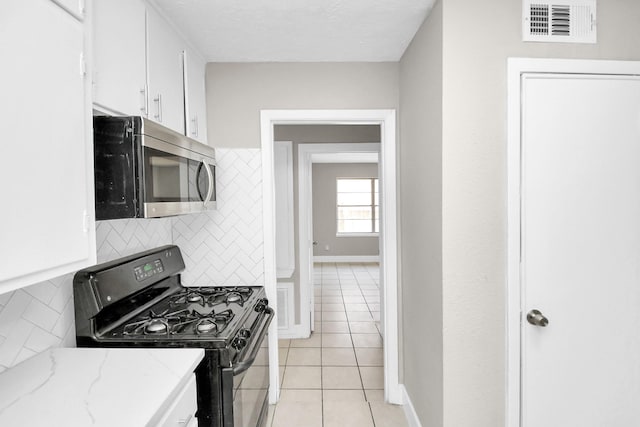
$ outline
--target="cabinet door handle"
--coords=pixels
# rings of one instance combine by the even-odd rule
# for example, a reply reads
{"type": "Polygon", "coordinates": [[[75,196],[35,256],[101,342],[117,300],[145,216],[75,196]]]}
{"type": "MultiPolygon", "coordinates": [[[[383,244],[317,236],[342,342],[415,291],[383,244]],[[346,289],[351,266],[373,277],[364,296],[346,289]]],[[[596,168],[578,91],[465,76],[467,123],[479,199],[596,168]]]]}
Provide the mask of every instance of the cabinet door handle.
{"type": "Polygon", "coordinates": [[[158,103],[157,104],[157,114],[154,115],[154,119],[155,118],[160,122],[162,122],[162,99],[161,94],[158,94],[156,98],[154,98],[154,102],[158,103]]]}
{"type": "Polygon", "coordinates": [[[180,419],[176,422],[180,425],[188,425],[192,418],[193,418],[193,414],[189,414],[189,416],[185,419],[180,419]]]}

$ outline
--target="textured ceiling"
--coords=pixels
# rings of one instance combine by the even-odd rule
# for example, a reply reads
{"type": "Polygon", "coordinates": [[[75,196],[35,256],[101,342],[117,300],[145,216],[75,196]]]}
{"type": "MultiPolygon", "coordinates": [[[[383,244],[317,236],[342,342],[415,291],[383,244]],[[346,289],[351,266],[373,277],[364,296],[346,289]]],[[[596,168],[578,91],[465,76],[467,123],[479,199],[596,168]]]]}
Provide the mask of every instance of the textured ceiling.
{"type": "Polygon", "coordinates": [[[398,61],[432,6],[435,0],[152,0],[210,62],[285,62],[398,61]]]}

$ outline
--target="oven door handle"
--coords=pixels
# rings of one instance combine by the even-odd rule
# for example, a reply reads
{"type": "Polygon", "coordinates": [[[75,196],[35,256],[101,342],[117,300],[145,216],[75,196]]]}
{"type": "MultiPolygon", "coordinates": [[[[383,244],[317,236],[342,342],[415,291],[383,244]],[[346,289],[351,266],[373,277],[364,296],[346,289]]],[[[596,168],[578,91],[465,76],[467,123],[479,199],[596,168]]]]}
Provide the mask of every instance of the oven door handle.
{"type": "Polygon", "coordinates": [[[239,362],[233,366],[232,371],[234,376],[238,375],[244,372],[251,367],[254,362],[261,347],[261,344],[264,338],[268,331],[268,327],[275,313],[271,307],[266,307],[265,310],[266,315],[266,319],[254,346],[248,356],[247,356],[240,362],[239,362]]]}

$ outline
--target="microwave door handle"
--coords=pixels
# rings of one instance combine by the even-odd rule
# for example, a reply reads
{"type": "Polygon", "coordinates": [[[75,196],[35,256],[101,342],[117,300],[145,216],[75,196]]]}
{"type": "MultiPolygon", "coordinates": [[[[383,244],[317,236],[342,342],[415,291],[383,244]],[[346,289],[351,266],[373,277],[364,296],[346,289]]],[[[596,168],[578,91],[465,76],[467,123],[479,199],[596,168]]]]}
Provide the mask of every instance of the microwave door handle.
{"type": "Polygon", "coordinates": [[[206,205],[211,200],[215,186],[213,173],[208,163],[204,160],[203,159],[202,163],[207,173],[209,184],[207,194],[204,201],[204,205],[206,205]]]}

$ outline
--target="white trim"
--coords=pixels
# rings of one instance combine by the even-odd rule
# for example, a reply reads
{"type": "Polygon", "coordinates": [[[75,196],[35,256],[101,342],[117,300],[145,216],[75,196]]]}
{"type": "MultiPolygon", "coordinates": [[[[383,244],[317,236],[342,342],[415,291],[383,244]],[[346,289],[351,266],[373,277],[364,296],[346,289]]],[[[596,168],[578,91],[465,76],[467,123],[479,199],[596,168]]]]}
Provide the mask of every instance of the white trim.
{"type": "MultiPolygon", "coordinates": [[[[352,152],[330,152],[322,154],[320,153],[314,155],[313,163],[329,163],[333,164],[352,163],[368,163],[373,164],[379,162],[379,154],[377,150],[375,153],[369,152],[362,153],[352,152]]],[[[352,144],[343,144],[351,146],[352,144]]]]}
{"type": "Polygon", "coordinates": [[[278,279],[290,279],[294,273],[295,269],[293,268],[282,269],[278,268],[276,271],[276,275],[278,279]]]}
{"type": "Polygon", "coordinates": [[[279,373],[279,364],[277,314],[277,296],[275,230],[275,193],[273,147],[273,127],[270,122],[261,121],[262,157],[263,205],[264,257],[264,281],[265,291],[272,307],[276,314],[269,328],[268,342],[269,348],[269,375],[270,379],[269,398],[269,403],[274,404],[278,401],[280,392],[279,373]],[[265,149],[265,141],[269,141],[268,149],[265,149]]]}
{"type": "Polygon", "coordinates": [[[274,175],[276,191],[275,190],[276,201],[275,205],[276,209],[276,270],[277,278],[290,278],[295,270],[294,213],[293,164],[293,145],[291,141],[274,141],[274,175]]]}
{"type": "Polygon", "coordinates": [[[409,427],[422,427],[422,425],[415,410],[415,408],[412,402],[404,385],[400,385],[403,398],[403,408],[407,422],[409,427]]]}
{"type": "Polygon", "coordinates": [[[556,73],[630,75],[640,75],[640,62],[629,61],[576,60],[554,59],[509,58],[507,74],[508,97],[507,102],[507,224],[507,269],[506,352],[506,400],[505,423],[507,427],[520,427],[521,397],[521,336],[522,298],[520,262],[521,176],[521,103],[522,99],[521,84],[523,73],[556,73]]]}
{"type": "MultiPolygon", "coordinates": [[[[264,223],[265,273],[265,285],[268,289],[275,290],[275,261],[274,254],[266,254],[275,250],[273,218],[273,124],[379,124],[381,128],[381,171],[380,176],[382,184],[381,193],[381,259],[382,263],[381,276],[384,298],[382,318],[384,341],[384,372],[385,400],[391,403],[402,403],[402,394],[399,382],[398,331],[397,238],[396,163],[396,110],[262,110],[261,115],[261,139],[263,154],[264,223]]],[[[272,382],[275,386],[270,392],[270,402],[274,403],[279,393],[277,355],[270,358],[270,373],[272,382]]],[[[270,348],[270,356],[278,350],[270,348]]],[[[270,335],[270,340],[278,337],[270,335]]]]}
{"type": "Polygon", "coordinates": [[[367,255],[363,256],[313,256],[313,262],[324,263],[374,263],[380,261],[380,257],[377,255],[367,255]]]}

